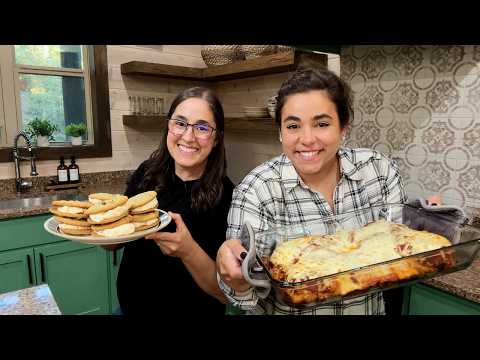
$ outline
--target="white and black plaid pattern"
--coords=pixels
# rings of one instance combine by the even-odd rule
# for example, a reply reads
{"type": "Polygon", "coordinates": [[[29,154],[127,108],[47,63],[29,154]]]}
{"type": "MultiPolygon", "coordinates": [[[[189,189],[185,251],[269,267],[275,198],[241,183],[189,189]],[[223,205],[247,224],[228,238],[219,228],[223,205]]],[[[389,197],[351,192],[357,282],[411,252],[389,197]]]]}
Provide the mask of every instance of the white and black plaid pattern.
{"type": "MultiPolygon", "coordinates": [[[[386,203],[404,203],[407,199],[402,179],[394,161],[373,150],[341,148],[338,153],[340,161],[340,180],[334,192],[334,207],[333,212],[321,193],[312,190],[302,181],[290,160],[283,154],[262,164],[250,172],[234,190],[228,220],[227,239],[238,239],[243,224],[248,221],[255,231],[271,230],[279,226],[293,226],[311,223],[319,223],[319,219],[330,216],[386,203]]],[[[376,293],[319,307],[312,310],[300,310],[283,305],[276,301],[272,290],[267,299],[259,299],[253,289],[241,294],[236,293],[219,278],[220,287],[234,305],[255,314],[330,314],[334,315],[353,314],[384,314],[384,306],[382,293],[376,293]]],[[[257,254],[261,255],[266,251],[260,242],[256,241],[257,254]]]]}

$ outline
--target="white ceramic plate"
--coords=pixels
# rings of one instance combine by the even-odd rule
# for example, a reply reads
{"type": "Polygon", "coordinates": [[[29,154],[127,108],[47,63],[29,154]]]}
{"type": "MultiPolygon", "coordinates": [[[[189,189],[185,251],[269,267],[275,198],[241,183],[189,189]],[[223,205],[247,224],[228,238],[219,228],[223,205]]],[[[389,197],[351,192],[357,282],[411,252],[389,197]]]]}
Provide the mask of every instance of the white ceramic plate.
{"type": "Polygon", "coordinates": [[[80,236],[65,234],[61,232],[58,227],[58,223],[56,219],[52,217],[45,221],[44,226],[45,230],[53,235],[66,239],[87,244],[102,245],[108,245],[124,243],[139,239],[151,233],[156,232],[165,227],[170,223],[172,219],[168,213],[162,210],[156,210],[160,212],[160,223],[154,227],[128,235],[117,237],[80,236]]]}

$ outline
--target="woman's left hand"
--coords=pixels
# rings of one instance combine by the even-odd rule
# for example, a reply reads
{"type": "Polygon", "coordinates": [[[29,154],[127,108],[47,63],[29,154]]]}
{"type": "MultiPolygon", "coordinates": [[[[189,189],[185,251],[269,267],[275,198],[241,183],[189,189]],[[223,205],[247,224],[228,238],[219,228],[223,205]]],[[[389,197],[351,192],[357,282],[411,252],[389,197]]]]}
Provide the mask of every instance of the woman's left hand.
{"type": "Polygon", "coordinates": [[[176,230],[174,233],[166,232],[159,232],[150,234],[145,237],[146,239],[150,239],[155,241],[165,255],[168,255],[174,257],[178,257],[182,259],[192,254],[197,244],[191,235],[187,227],[183,221],[180,214],[169,212],[170,215],[175,222],[176,226],[176,230]]]}

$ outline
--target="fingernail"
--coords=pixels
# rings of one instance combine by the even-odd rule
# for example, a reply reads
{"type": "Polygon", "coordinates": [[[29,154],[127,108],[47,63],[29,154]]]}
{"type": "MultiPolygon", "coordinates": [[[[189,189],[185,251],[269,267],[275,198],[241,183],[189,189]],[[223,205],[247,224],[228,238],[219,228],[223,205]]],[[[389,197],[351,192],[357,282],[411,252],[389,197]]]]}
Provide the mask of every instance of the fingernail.
{"type": "Polygon", "coordinates": [[[247,257],[247,252],[242,252],[240,255],[240,256],[242,260],[245,259],[246,255],[247,257]]]}

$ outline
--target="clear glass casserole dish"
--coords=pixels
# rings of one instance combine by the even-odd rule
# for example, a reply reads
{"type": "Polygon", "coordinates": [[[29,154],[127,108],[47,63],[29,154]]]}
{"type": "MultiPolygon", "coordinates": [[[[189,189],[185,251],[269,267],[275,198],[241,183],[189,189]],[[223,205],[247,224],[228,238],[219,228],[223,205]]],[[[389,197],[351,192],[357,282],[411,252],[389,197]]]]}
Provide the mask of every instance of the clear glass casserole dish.
{"type": "Polygon", "coordinates": [[[360,296],[405,285],[467,268],[472,262],[480,247],[480,229],[454,221],[448,216],[403,204],[386,204],[340,214],[303,225],[282,226],[272,230],[255,233],[248,224],[244,227],[241,237],[242,243],[250,251],[242,265],[242,271],[247,281],[256,287],[260,297],[265,297],[273,290],[278,302],[297,308],[306,308],[360,296]],[[316,269],[321,267],[325,275],[315,276],[316,269]],[[395,245],[394,249],[387,249],[386,243],[395,245]],[[281,250],[288,249],[287,244],[291,248],[280,257],[281,250]],[[294,267],[303,270],[295,274],[294,267]],[[309,258],[308,262],[302,258],[302,254],[309,258]],[[354,241],[363,236],[363,241],[354,241]],[[372,262],[381,257],[382,261],[372,262]],[[336,237],[323,236],[336,234],[336,237]],[[380,253],[374,256],[368,253],[380,253]]]}

